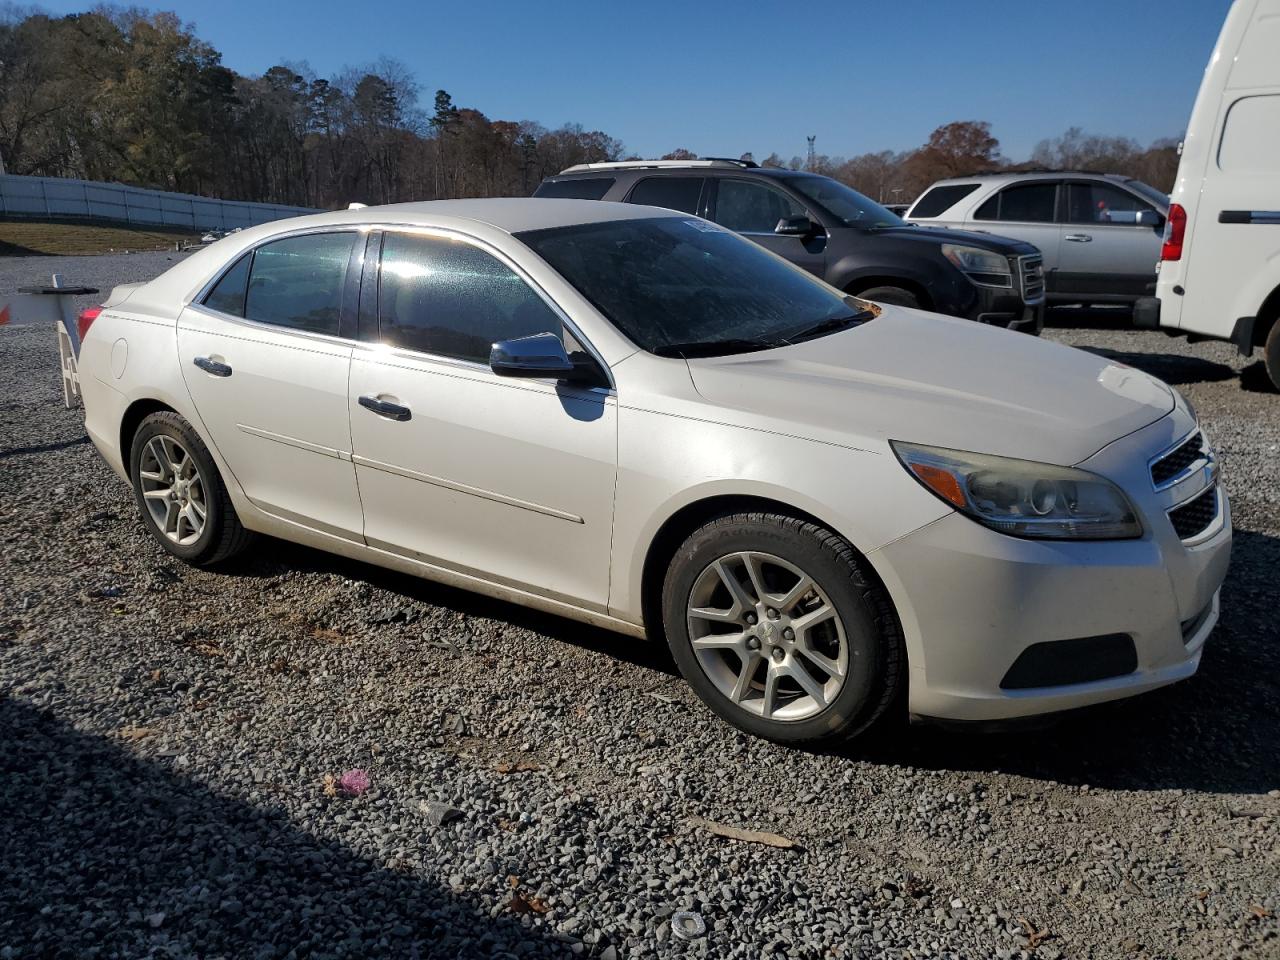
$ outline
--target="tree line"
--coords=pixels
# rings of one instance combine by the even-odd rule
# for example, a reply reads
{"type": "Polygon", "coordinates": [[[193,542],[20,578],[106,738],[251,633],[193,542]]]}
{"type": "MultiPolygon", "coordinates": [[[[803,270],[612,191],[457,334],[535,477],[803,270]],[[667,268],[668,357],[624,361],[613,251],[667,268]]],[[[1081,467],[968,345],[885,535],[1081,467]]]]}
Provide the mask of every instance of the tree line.
{"type": "MultiPolygon", "coordinates": [[[[60,17],[0,7],[0,158],[7,172],[100,180],[230,199],[333,208],[355,200],[374,203],[476,196],[528,195],[543,178],[576,163],[631,159],[618,138],[570,124],[552,130],[532,121],[494,120],[475,109],[457,106],[445,90],[437,90],[425,109],[416,77],[393,59],[321,78],[304,63],[275,65],[260,76],[244,76],[223,65],[220,54],[174,14],[108,8],[60,17]]],[[[1013,164],[1002,156],[988,123],[964,120],[941,127],[917,150],[838,157],[766,157],[762,164],[827,173],[882,202],[908,202],[936,179],[980,171],[1037,166],[1101,169],[1136,176],[1166,191],[1172,185],[1177,159],[1173,141],[1160,141],[1145,148],[1126,138],[1089,136],[1076,128],[1038,146],[1029,164],[1013,164]]],[[[667,158],[693,157],[687,150],[675,150],[667,158]]]]}

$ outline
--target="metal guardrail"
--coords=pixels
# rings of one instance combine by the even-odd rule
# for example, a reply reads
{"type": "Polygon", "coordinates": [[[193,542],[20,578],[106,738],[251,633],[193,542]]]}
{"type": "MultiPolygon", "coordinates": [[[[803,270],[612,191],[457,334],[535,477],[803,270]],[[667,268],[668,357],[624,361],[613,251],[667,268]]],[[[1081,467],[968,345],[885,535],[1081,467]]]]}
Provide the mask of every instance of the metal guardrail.
{"type": "Polygon", "coordinates": [[[312,208],[222,200],[93,181],[7,174],[0,176],[0,216],[36,219],[89,219],[148,226],[164,226],[195,230],[222,229],[251,226],[289,217],[318,212],[312,208]]]}

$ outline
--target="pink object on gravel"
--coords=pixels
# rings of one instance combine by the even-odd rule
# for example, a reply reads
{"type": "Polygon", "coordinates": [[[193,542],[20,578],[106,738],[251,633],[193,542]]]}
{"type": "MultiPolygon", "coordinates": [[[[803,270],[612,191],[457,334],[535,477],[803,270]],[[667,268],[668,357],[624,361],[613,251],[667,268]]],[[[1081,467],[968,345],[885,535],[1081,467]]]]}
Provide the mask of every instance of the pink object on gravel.
{"type": "Polygon", "coordinates": [[[370,775],[363,769],[352,769],[343,773],[339,779],[339,786],[343,792],[353,796],[359,796],[368,790],[371,784],[370,775]]]}

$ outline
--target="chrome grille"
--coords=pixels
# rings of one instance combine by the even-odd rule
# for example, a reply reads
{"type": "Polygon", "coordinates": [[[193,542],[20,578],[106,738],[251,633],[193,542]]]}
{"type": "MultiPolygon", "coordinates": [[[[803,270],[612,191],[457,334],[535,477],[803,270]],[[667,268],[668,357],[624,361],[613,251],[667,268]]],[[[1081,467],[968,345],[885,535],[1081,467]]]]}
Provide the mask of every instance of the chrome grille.
{"type": "Polygon", "coordinates": [[[1185,541],[1193,539],[1205,531],[1217,517],[1218,508],[1217,485],[1211,485],[1205,491],[1183,504],[1169,511],[1168,516],[1180,540],[1185,541]]]}
{"type": "Polygon", "coordinates": [[[1040,300],[1043,296],[1045,287],[1043,273],[1042,257],[1038,255],[1026,255],[1016,258],[1016,270],[1022,296],[1024,302],[1032,302],[1040,300]]]}
{"type": "Polygon", "coordinates": [[[1173,448],[1153,459],[1150,464],[1150,472],[1153,485],[1157,491],[1165,489],[1180,482],[1209,460],[1211,455],[1207,447],[1203,434],[1198,430],[1173,448]]]}

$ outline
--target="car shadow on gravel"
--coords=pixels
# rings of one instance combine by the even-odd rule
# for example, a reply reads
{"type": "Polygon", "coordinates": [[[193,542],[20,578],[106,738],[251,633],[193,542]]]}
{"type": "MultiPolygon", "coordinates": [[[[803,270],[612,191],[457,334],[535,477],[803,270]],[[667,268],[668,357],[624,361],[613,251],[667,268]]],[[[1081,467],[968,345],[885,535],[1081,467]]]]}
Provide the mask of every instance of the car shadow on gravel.
{"type": "Polygon", "coordinates": [[[1169,384],[1178,385],[1229,380],[1237,376],[1237,372],[1229,365],[1187,355],[1119,351],[1094,347],[1081,347],[1079,348],[1117,363],[1128,365],[1158,378],[1169,384]]]}
{"type": "Polygon", "coordinates": [[[1223,587],[1221,620],[1209,639],[1196,677],[1145,695],[1000,730],[929,725],[896,728],[883,732],[862,750],[852,744],[845,756],[877,763],[971,772],[1004,772],[1038,780],[1115,789],[1178,789],[1222,793],[1266,793],[1280,786],[1280,620],[1276,617],[1274,571],[1280,568],[1280,537],[1238,530],[1234,533],[1232,571],[1223,587]]]}
{"type": "MultiPolygon", "coordinates": [[[[526,928],[510,917],[495,919],[441,887],[403,870],[385,868],[338,843],[309,834],[264,800],[251,805],[176,773],[178,758],[145,760],[107,739],[77,731],[44,710],[0,696],[0,872],[0,942],[16,947],[16,956],[342,957],[489,957],[508,949],[522,956],[566,955],[567,944],[526,928]]],[[[362,800],[327,800],[347,806],[345,817],[359,817],[362,800]]],[[[337,812],[323,814],[331,826],[337,812]]]]}
{"type": "Polygon", "coordinates": [[[492,619],[637,666],[671,676],[678,676],[678,671],[665,644],[627,637],[613,631],[443,584],[273,538],[264,538],[261,548],[230,562],[226,570],[237,575],[271,577],[292,569],[332,574],[367,583],[376,588],[398,595],[408,602],[443,608],[466,616],[492,619]]]}

